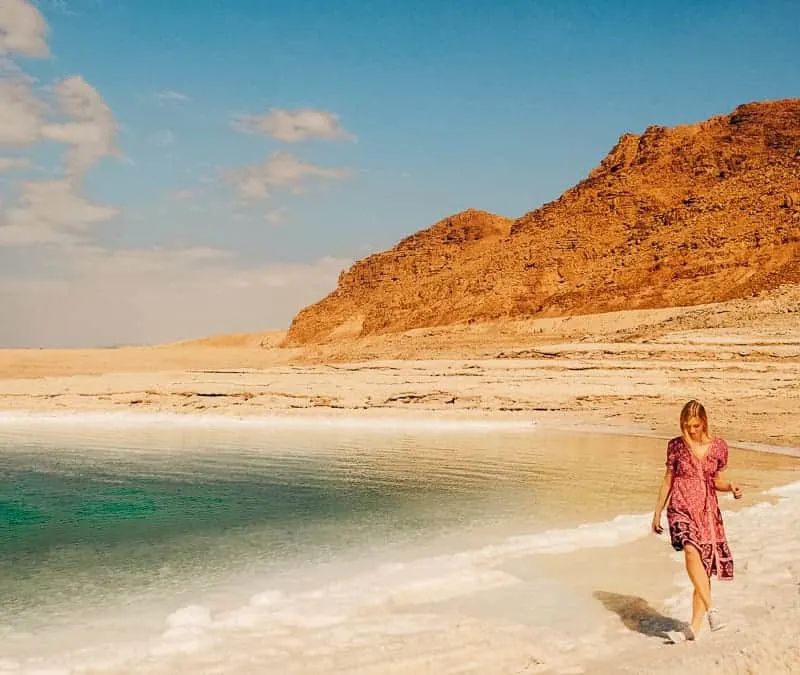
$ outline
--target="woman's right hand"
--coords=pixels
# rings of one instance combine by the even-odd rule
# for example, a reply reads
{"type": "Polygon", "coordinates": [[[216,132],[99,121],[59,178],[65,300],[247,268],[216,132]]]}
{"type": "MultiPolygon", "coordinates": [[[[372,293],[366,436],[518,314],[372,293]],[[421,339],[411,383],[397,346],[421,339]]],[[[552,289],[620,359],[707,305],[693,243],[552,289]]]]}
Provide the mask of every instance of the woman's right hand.
{"type": "Polygon", "coordinates": [[[654,514],[651,525],[652,531],[656,534],[662,534],[663,530],[661,523],[661,518],[660,514],[654,514]]]}

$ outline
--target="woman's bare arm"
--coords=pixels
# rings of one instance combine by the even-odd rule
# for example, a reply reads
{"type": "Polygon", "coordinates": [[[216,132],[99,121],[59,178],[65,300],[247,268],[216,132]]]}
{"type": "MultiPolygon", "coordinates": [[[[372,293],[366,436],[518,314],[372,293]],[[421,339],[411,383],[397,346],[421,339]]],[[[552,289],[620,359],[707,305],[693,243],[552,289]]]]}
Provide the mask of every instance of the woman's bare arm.
{"type": "Polygon", "coordinates": [[[664,531],[661,525],[661,515],[667,503],[672,489],[673,479],[672,467],[668,467],[665,472],[658,494],[656,506],[653,517],[652,524],[652,529],[656,534],[660,534],[664,531]]]}
{"type": "Polygon", "coordinates": [[[732,492],[735,499],[741,498],[742,494],[742,489],[739,485],[728,480],[724,470],[716,475],[714,481],[716,490],[722,492],[732,492]]]}

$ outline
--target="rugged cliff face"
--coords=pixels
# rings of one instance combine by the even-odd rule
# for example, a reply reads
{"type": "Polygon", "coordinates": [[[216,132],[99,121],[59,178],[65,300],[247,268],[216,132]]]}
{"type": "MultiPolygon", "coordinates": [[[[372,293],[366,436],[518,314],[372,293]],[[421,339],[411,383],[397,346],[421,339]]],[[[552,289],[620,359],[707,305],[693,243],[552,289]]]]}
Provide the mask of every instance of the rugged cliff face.
{"type": "Polygon", "coordinates": [[[405,239],[390,250],[366,258],[341,275],[336,291],[296,315],[285,340],[288,346],[458,323],[696,304],[742,297],[786,283],[800,283],[800,99],[740,105],[732,114],[677,128],[650,127],[641,135],[625,134],[591,175],[556,200],[514,221],[473,209],[459,213],[405,239]]]}

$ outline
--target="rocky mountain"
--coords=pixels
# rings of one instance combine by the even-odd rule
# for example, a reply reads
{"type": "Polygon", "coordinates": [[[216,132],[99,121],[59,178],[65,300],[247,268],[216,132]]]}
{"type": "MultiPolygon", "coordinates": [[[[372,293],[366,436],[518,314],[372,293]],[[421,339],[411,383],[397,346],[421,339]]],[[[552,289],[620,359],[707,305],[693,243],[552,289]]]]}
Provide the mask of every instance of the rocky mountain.
{"type": "Polygon", "coordinates": [[[285,345],[309,344],[451,324],[698,304],[744,297],[788,283],[800,283],[800,98],[741,105],[730,114],[675,128],[651,126],[640,135],[624,134],[608,155],[588,177],[555,200],[515,221],[477,210],[463,211],[403,240],[392,249],[361,260],[341,275],[336,290],[319,302],[299,312],[287,333],[285,345]]]}

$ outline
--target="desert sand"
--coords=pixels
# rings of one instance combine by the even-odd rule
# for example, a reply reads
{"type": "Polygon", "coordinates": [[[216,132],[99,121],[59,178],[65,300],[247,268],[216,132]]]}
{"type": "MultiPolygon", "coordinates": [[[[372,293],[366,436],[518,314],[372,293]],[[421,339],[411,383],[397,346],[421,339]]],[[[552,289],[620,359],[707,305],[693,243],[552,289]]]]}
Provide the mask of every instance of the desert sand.
{"type": "Polygon", "coordinates": [[[666,436],[674,432],[676,415],[684,400],[696,397],[708,406],[714,431],[739,444],[800,447],[800,286],[787,286],[755,298],[701,306],[413,330],[403,333],[294,348],[279,348],[284,332],[226,336],[166,345],[88,350],[0,350],[0,410],[37,413],[136,411],[245,416],[276,414],[443,417],[490,417],[532,420],[545,425],[594,426],[666,436]]]}
{"type": "MultiPolygon", "coordinates": [[[[280,348],[283,331],[219,337],[159,346],[87,350],[0,350],[0,412],[6,416],[125,412],[246,417],[281,415],[363,418],[529,420],[541,425],[633,433],[666,438],[675,433],[679,408],[688,398],[699,398],[709,409],[713,431],[738,446],[800,455],[800,286],[786,286],[753,298],[700,306],[426,329],[296,348],[280,348]]],[[[800,624],[800,569],[797,565],[798,496],[793,493],[777,503],[752,504],[730,522],[743,564],[737,583],[721,592],[728,607],[736,607],[737,628],[692,644],[668,647],[641,628],[664,612],[683,617],[688,593],[675,558],[676,584],[667,608],[638,607],[639,598],[617,609],[626,654],[598,652],[585,671],[564,670],[552,672],[600,672],[791,673],[800,668],[795,628],[800,624]],[[762,509],[776,509],[774,518],[762,509]]],[[[497,673],[546,672],[546,665],[526,653],[524,641],[483,645],[479,634],[468,636],[474,649],[498,649],[497,673]]]]}

